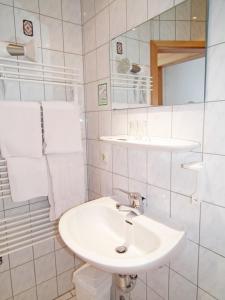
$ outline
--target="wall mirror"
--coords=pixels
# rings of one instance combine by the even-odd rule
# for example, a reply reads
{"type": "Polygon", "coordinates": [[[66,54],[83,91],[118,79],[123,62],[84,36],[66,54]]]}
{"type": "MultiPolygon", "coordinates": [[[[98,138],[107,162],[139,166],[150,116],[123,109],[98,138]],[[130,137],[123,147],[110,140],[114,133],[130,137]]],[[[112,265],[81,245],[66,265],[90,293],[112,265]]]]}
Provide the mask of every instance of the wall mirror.
{"type": "Polygon", "coordinates": [[[119,36],[111,41],[111,83],[112,109],[120,109],[134,107],[183,104],[204,102],[206,53],[207,9],[207,0],[187,0],[183,2],[158,16],[119,36]]]}

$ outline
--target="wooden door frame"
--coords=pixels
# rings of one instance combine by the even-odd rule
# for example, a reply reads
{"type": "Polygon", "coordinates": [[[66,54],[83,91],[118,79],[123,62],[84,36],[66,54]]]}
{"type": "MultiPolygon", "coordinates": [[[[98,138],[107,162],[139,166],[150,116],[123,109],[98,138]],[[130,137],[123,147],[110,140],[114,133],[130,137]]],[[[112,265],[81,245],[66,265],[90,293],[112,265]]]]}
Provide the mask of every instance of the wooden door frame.
{"type": "MultiPolygon", "coordinates": [[[[203,57],[205,54],[205,41],[160,41],[156,40],[154,41],[150,41],[150,67],[152,80],[153,84],[153,88],[151,92],[151,105],[159,106],[163,104],[163,95],[162,88],[163,84],[162,71],[162,66],[158,66],[158,53],[196,53],[196,56],[192,58],[194,59],[198,57],[203,57]]],[[[190,59],[181,59],[175,63],[181,63],[190,60],[190,59]]]]}

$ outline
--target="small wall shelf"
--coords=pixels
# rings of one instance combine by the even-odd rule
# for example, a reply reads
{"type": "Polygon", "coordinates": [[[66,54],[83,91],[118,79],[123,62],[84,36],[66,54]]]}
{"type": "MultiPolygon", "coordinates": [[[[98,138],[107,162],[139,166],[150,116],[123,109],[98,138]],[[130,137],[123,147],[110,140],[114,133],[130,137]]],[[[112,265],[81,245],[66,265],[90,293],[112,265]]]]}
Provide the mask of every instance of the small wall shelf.
{"type": "Polygon", "coordinates": [[[188,140],[170,138],[148,137],[140,138],[124,135],[120,135],[122,136],[104,136],[100,137],[100,140],[113,144],[121,145],[128,147],[134,147],[132,148],[143,147],[147,148],[150,150],[160,151],[175,152],[187,152],[199,147],[201,145],[197,142],[188,140]]]}

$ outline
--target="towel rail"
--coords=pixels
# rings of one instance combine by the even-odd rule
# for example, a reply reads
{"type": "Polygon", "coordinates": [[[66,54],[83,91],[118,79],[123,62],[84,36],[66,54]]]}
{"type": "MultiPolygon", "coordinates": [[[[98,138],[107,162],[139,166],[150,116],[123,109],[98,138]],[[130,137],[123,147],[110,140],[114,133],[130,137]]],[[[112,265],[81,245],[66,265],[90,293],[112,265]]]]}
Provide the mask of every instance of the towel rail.
{"type": "MultiPolygon", "coordinates": [[[[49,216],[50,211],[49,207],[45,207],[11,216],[7,216],[4,218],[0,219],[0,257],[23,249],[30,246],[33,246],[44,241],[54,238],[58,233],[58,221],[50,221],[49,216]]],[[[11,198],[10,183],[9,183],[6,160],[0,158],[0,200],[3,200],[11,198]]]]}
{"type": "Polygon", "coordinates": [[[72,87],[79,86],[82,82],[82,78],[80,70],[76,68],[60,66],[31,62],[23,60],[7,59],[0,57],[0,79],[3,80],[23,82],[38,83],[50,85],[55,85],[72,87]]]}

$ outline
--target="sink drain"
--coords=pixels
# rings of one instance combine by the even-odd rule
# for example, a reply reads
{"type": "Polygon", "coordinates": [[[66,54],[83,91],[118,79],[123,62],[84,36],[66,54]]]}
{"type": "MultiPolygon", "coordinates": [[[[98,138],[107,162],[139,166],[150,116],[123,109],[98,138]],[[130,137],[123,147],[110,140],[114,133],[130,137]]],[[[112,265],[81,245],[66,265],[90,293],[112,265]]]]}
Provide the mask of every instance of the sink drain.
{"type": "Polygon", "coordinates": [[[125,246],[118,246],[120,247],[116,247],[115,250],[117,253],[122,254],[126,252],[127,252],[127,247],[125,246]]]}

